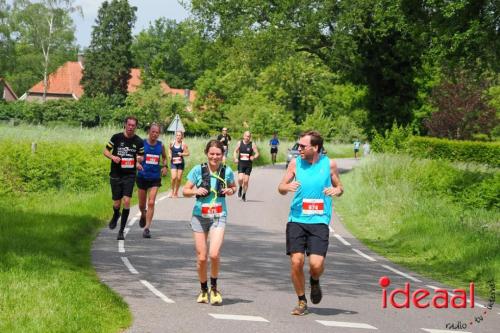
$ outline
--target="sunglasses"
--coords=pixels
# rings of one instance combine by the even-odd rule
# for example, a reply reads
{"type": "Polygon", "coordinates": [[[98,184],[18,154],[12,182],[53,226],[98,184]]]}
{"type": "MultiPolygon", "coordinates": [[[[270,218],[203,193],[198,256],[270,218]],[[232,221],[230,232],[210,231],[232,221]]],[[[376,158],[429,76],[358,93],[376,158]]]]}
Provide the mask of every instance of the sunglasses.
{"type": "Polygon", "coordinates": [[[312,147],[312,145],[308,145],[298,144],[298,149],[305,150],[307,148],[312,147]]]}

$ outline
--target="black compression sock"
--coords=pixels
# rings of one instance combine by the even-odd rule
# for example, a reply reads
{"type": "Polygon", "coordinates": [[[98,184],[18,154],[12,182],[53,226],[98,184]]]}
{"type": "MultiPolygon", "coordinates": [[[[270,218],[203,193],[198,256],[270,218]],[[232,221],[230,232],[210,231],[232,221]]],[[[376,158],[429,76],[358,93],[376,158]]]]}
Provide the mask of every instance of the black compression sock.
{"type": "Polygon", "coordinates": [[[303,301],[307,302],[306,296],[304,295],[300,296],[298,296],[299,301],[303,301]]]}
{"type": "Polygon", "coordinates": [[[319,283],[319,279],[317,280],[315,280],[311,275],[310,280],[310,284],[313,285],[318,285],[319,283]]]}
{"type": "Polygon", "coordinates": [[[200,282],[201,288],[203,291],[207,291],[208,289],[208,282],[206,281],[204,282],[200,282]]]}
{"type": "Polygon", "coordinates": [[[117,220],[120,214],[119,211],[120,211],[120,207],[117,208],[113,207],[113,212],[114,210],[113,216],[113,220],[117,220]]]}
{"type": "Polygon", "coordinates": [[[216,288],[217,286],[217,278],[210,277],[211,286],[212,288],[216,288]]]}
{"type": "Polygon", "coordinates": [[[127,222],[130,210],[131,209],[125,209],[125,207],[122,211],[121,219],[120,230],[120,231],[124,232],[123,231],[127,222]]]}

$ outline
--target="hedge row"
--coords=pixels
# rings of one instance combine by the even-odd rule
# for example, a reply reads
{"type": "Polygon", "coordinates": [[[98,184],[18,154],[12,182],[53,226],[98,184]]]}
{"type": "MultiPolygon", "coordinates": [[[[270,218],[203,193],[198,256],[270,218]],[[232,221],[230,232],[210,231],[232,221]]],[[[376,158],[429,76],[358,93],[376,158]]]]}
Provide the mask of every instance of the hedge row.
{"type": "Polygon", "coordinates": [[[34,153],[31,150],[31,142],[25,141],[4,140],[0,142],[0,182],[2,186],[0,190],[0,195],[11,193],[40,192],[64,189],[76,192],[96,189],[106,182],[108,178],[109,161],[102,157],[103,145],[99,144],[52,142],[39,142],[34,153]]]}
{"type": "Polygon", "coordinates": [[[406,148],[411,155],[416,157],[434,159],[442,159],[454,161],[471,162],[476,162],[482,164],[487,164],[494,167],[500,167],[500,142],[485,142],[463,141],[441,139],[425,137],[417,137],[413,136],[409,141],[406,148]]]}

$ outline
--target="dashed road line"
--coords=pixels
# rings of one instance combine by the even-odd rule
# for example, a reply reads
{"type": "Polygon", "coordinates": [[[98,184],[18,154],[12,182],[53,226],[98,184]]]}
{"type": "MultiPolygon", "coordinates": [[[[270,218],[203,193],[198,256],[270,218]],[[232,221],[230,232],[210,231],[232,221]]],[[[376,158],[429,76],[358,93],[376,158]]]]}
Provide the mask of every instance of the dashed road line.
{"type": "Polygon", "coordinates": [[[169,298],[158,290],[146,280],[140,280],[141,283],[148,288],[151,292],[157,296],[165,302],[170,304],[175,303],[172,299],[169,298]]]}
{"type": "Polygon", "coordinates": [[[118,243],[118,252],[121,253],[125,253],[124,242],[124,240],[119,240],[118,243]]]}
{"type": "MultiPolygon", "coordinates": [[[[427,285],[425,286],[434,290],[441,289],[445,290],[447,289],[436,287],[437,286],[427,285]]],[[[474,306],[476,306],[481,308],[485,308],[487,307],[483,305],[476,302],[474,302],[474,306]]],[[[447,291],[450,297],[451,296],[456,296],[455,294],[449,291],[447,291]]],[[[468,300],[468,303],[471,304],[470,300],[468,300]]]]}
{"type": "Polygon", "coordinates": [[[370,261],[374,262],[377,261],[377,260],[373,258],[359,250],[354,248],[352,248],[352,250],[361,256],[365,258],[370,261]]]}
{"type": "Polygon", "coordinates": [[[325,326],[334,327],[355,328],[368,329],[377,330],[377,328],[368,324],[362,323],[347,322],[333,321],[327,321],[317,320],[315,321],[325,326]]]}
{"type": "Polygon", "coordinates": [[[383,267],[397,274],[407,278],[415,282],[417,282],[421,283],[422,281],[416,278],[412,277],[412,276],[400,271],[387,265],[380,265],[383,267]]]}
{"type": "Polygon", "coordinates": [[[134,268],[130,262],[127,257],[121,257],[121,258],[123,262],[130,272],[130,273],[135,274],[139,274],[139,272],[134,268]]]}
{"type": "Polygon", "coordinates": [[[124,230],[124,236],[126,237],[127,236],[129,231],[130,231],[131,228],[130,227],[126,227],[124,230]]]}
{"type": "Polygon", "coordinates": [[[447,330],[434,329],[420,328],[424,331],[431,333],[458,333],[456,332],[465,333],[472,333],[470,332],[465,331],[447,330]]]}
{"type": "MultiPolygon", "coordinates": [[[[132,227],[138,219],[139,218],[135,217],[131,219],[128,224],[129,227],[132,227]]],[[[140,216],[140,213],[139,214],[140,216]]]]}
{"type": "Polygon", "coordinates": [[[335,237],[342,243],[347,246],[351,246],[351,244],[347,241],[340,235],[338,234],[334,234],[335,237]]]}
{"type": "Polygon", "coordinates": [[[216,319],[231,320],[247,321],[264,322],[269,322],[269,321],[262,317],[257,316],[239,315],[221,314],[217,314],[209,313],[209,315],[216,319]]]}

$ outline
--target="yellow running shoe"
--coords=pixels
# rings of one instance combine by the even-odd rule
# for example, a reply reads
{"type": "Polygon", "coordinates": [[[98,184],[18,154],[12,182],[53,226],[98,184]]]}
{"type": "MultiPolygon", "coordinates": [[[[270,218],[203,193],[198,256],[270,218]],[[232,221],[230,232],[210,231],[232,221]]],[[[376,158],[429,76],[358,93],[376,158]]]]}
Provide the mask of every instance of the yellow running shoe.
{"type": "Polygon", "coordinates": [[[199,294],[197,299],[197,303],[203,303],[207,304],[209,303],[208,292],[207,290],[201,290],[199,294]]]}
{"type": "Polygon", "coordinates": [[[210,301],[211,305],[221,305],[222,303],[222,296],[220,292],[215,288],[212,287],[210,290],[210,301]]]}

